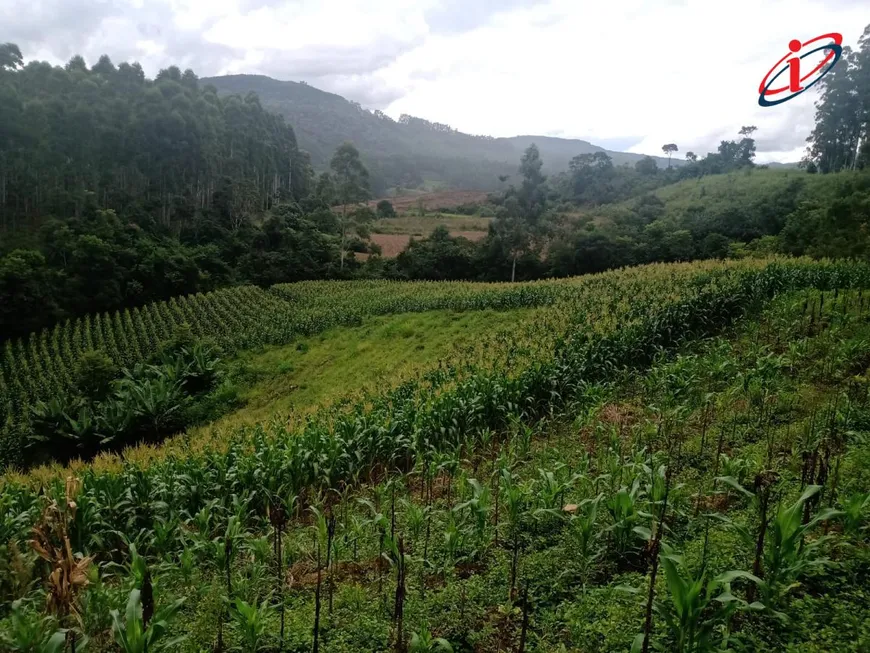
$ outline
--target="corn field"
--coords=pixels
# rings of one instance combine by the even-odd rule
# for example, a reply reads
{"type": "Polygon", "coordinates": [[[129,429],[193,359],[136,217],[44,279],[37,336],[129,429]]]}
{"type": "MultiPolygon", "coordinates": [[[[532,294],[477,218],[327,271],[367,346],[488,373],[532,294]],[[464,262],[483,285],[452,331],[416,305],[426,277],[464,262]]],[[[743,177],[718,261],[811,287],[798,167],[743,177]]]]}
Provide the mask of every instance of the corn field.
{"type": "MultiPolygon", "coordinates": [[[[180,300],[136,311],[132,326],[87,319],[50,332],[37,374],[57,379],[77,352],[102,346],[115,357],[121,337],[143,357],[183,315],[198,334],[211,335],[229,348],[257,346],[389,311],[538,305],[544,308],[514,332],[496,333],[467,352],[462,365],[448,365],[349,407],[321,412],[293,429],[279,422],[238,429],[205,450],[153,459],[146,464],[121,460],[114,468],[78,466],[73,474],[7,475],[0,498],[0,590],[10,628],[21,633],[47,591],[50,619],[40,622],[69,638],[109,632],[122,648],[153,619],[152,645],[184,606],[159,595],[160,616],[143,607],[158,592],[194,597],[189,617],[208,621],[189,644],[165,644],[164,650],[318,650],[322,636],[326,650],[437,650],[439,636],[478,650],[526,650],[528,638],[546,636],[528,615],[551,592],[610,592],[613,575],[626,574],[624,609],[633,617],[608,638],[633,637],[638,651],[655,643],[686,653],[721,650],[735,612],[781,615],[797,579],[825,562],[812,546],[804,550],[804,534],[835,517],[838,490],[858,488],[833,472],[866,403],[867,389],[851,369],[866,357],[866,341],[843,339],[866,322],[870,267],[859,263],[792,261],[653,266],[570,280],[511,286],[467,284],[310,284],[180,300]],[[703,560],[717,560],[708,539],[745,536],[751,571],[726,567],[716,578],[695,577],[674,547],[703,541],[703,560]],[[701,353],[667,357],[761,314],[775,297],[793,297],[788,312],[768,314],[734,362],[716,340],[701,353]],[[350,649],[329,640],[342,624],[333,622],[333,594],[343,575],[359,567],[363,586],[343,585],[335,600],[356,636],[373,627],[369,642],[350,649]],[[801,399],[782,381],[798,371],[829,392],[834,399],[801,399]],[[446,595],[458,602],[450,621],[428,622],[402,606],[416,601],[437,613],[446,595]],[[714,531],[704,513],[730,505],[748,518],[714,531]],[[477,569],[502,587],[495,598],[464,582],[477,569]],[[44,585],[25,569],[60,569],[72,585],[44,585]],[[500,608],[493,631],[474,632],[482,627],[474,602],[500,608]],[[129,594],[127,620],[108,621],[105,605],[129,594]],[[545,566],[560,548],[582,552],[556,574],[545,566]],[[759,550],[753,520],[759,518],[771,534],[759,550]],[[757,450],[758,467],[737,456],[739,445],[757,450]],[[839,348],[818,367],[819,343],[839,348]],[[536,437],[552,433],[554,447],[541,449],[536,437]],[[629,412],[618,413],[627,396],[640,403],[629,412]],[[667,579],[667,591],[655,583],[658,568],[667,579]],[[281,314],[294,326],[279,332],[281,314]],[[232,327],[209,319],[223,314],[232,327]],[[789,346],[789,357],[772,355],[789,346]],[[217,593],[226,603],[208,602],[217,593]]],[[[19,385],[41,334],[6,349],[19,385]]],[[[865,501],[857,494],[845,529],[863,538],[865,501]]]]}

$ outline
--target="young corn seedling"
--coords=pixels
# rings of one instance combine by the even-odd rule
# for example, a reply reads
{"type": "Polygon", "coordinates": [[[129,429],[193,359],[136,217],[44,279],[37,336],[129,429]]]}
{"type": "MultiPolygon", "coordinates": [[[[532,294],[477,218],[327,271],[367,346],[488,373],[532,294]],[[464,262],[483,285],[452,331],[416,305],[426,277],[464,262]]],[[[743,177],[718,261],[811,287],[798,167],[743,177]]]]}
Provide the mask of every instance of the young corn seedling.
{"type": "MultiPolygon", "coordinates": [[[[734,596],[731,590],[731,582],[741,578],[756,582],[756,578],[744,571],[728,571],[708,581],[703,568],[697,575],[685,572],[685,562],[682,556],[675,554],[667,544],[662,544],[660,563],[667,581],[667,600],[656,599],[653,609],[666,625],[669,638],[669,644],[660,643],[654,648],[681,653],[710,653],[727,649],[730,636],[730,621],[737,610],[763,610],[764,606],[758,603],[752,605],[734,596]]],[[[645,634],[641,633],[636,637],[632,647],[632,653],[643,651],[645,634]]]]}
{"type": "Polygon", "coordinates": [[[161,651],[174,651],[184,636],[167,639],[170,624],[177,615],[185,599],[180,599],[150,615],[143,605],[142,592],[138,589],[133,589],[129,595],[123,621],[117,610],[112,612],[113,624],[113,633],[115,641],[123,653],[157,653],[161,651]]]}
{"type": "Polygon", "coordinates": [[[453,653],[453,648],[446,639],[434,637],[428,629],[424,627],[420,632],[414,632],[410,638],[409,649],[409,653],[453,653]]]}
{"type": "Polygon", "coordinates": [[[266,629],[270,616],[275,609],[269,604],[269,599],[264,599],[260,605],[251,605],[237,597],[232,603],[230,613],[235,628],[241,641],[241,653],[256,653],[264,647],[267,639],[266,629]]]}
{"type": "Polygon", "coordinates": [[[10,627],[7,633],[0,636],[0,643],[5,650],[24,653],[62,653],[66,647],[67,633],[64,629],[56,629],[56,621],[50,617],[39,617],[26,611],[21,600],[13,601],[10,619],[10,627]]]}

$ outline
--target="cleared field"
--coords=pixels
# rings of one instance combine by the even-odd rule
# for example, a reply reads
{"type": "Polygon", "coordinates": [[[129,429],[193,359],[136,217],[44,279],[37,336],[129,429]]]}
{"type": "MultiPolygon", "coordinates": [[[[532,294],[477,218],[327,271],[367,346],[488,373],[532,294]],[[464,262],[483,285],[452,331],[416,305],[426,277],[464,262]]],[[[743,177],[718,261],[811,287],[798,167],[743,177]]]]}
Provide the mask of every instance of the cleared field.
{"type": "Polygon", "coordinates": [[[484,191],[441,191],[432,193],[412,194],[396,197],[379,198],[368,203],[373,209],[381,199],[386,199],[392,203],[395,210],[399,213],[416,210],[421,206],[426,210],[435,210],[455,207],[463,204],[480,203],[486,202],[488,193],[484,191]]]}
{"type": "Polygon", "coordinates": [[[391,387],[437,364],[439,360],[459,360],[462,349],[495,333],[532,318],[540,309],[518,309],[510,311],[485,310],[470,312],[439,311],[374,317],[358,327],[338,327],[292,344],[243,355],[238,360],[241,376],[248,388],[241,394],[245,407],[215,422],[214,427],[221,428],[267,421],[275,415],[303,414],[328,405],[391,387]]]}
{"type": "MultiPolygon", "coordinates": [[[[370,240],[381,247],[383,257],[388,258],[392,258],[397,256],[406,249],[412,237],[417,236],[422,238],[425,234],[385,234],[373,233],[370,240]]],[[[460,236],[468,239],[474,242],[481,240],[487,235],[487,231],[451,231],[451,236],[460,236]]],[[[359,254],[355,255],[360,258],[359,254]]]]}
{"type": "Polygon", "coordinates": [[[428,236],[438,226],[446,226],[451,233],[464,232],[487,232],[493,218],[438,213],[438,214],[422,216],[406,215],[393,218],[380,219],[372,225],[372,232],[380,234],[404,234],[418,236],[428,236]]]}

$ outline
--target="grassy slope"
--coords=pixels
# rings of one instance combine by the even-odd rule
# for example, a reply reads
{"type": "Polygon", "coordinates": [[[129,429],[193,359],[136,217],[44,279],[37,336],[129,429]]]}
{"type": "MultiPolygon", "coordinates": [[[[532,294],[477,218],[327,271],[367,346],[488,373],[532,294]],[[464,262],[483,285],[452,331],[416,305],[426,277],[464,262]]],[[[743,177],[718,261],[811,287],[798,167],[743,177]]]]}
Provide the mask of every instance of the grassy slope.
{"type": "Polygon", "coordinates": [[[382,316],[369,319],[361,327],[339,327],[286,346],[269,348],[260,352],[247,352],[240,357],[244,380],[251,385],[240,394],[247,405],[219,420],[215,426],[221,427],[265,421],[277,414],[303,413],[369,389],[383,389],[433,365],[460,346],[478,338],[487,332],[510,325],[534,312],[535,308],[509,311],[488,310],[469,312],[440,311],[382,316]]]}
{"type": "MultiPolygon", "coordinates": [[[[794,197],[796,206],[799,202],[810,199],[826,203],[843,194],[847,186],[864,172],[846,172],[835,175],[811,175],[801,170],[776,168],[772,169],[753,169],[686,180],[660,188],[652,193],[665,204],[662,220],[679,222],[686,218],[683,228],[691,228],[692,215],[721,215],[723,220],[727,220],[729,212],[753,211],[759,213],[775,212],[777,204],[794,197]]],[[[622,202],[577,212],[575,217],[592,216],[596,223],[604,224],[636,205],[637,197],[622,202]]]]}

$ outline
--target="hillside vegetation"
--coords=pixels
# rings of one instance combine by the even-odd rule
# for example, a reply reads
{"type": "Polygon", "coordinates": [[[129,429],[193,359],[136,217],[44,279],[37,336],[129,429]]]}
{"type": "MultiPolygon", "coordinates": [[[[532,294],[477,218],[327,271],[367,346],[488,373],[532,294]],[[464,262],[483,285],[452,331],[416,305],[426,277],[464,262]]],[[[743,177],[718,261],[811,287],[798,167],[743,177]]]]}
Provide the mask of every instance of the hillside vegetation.
{"type": "MultiPolygon", "coordinates": [[[[795,170],[748,168],[726,174],[687,179],[624,202],[582,210],[572,219],[571,230],[580,227],[568,251],[577,257],[582,249],[592,256],[586,261],[578,260],[576,265],[589,267],[569,267],[568,271],[593,271],[615,265],[652,260],[677,260],[701,257],[776,253],[863,257],[869,253],[866,226],[870,196],[870,176],[865,172],[842,173],[835,175],[814,175],[795,170]]],[[[555,256],[563,256],[566,252],[558,251],[555,256]]]]}
{"type": "MultiPolygon", "coordinates": [[[[537,143],[550,170],[554,172],[567,168],[570,158],[584,153],[605,152],[618,164],[635,164],[643,155],[610,151],[581,140],[534,136],[518,136],[510,138],[497,138],[468,135],[444,125],[405,115],[396,121],[381,112],[368,110],[337,95],[325,92],[303,83],[281,81],[258,75],[232,75],[221,77],[204,78],[201,82],[214,86],[220,94],[257,95],[266,107],[280,114],[295,128],[302,149],[310,153],[312,163],[319,168],[326,168],[333,151],[345,141],[353,142],[361,151],[366,164],[372,173],[373,190],[378,194],[395,187],[415,188],[425,183],[439,182],[448,187],[473,190],[494,190],[499,188],[499,175],[514,175],[515,163],[531,143],[537,143]]],[[[660,165],[667,165],[666,159],[659,158],[660,165]]]]}

